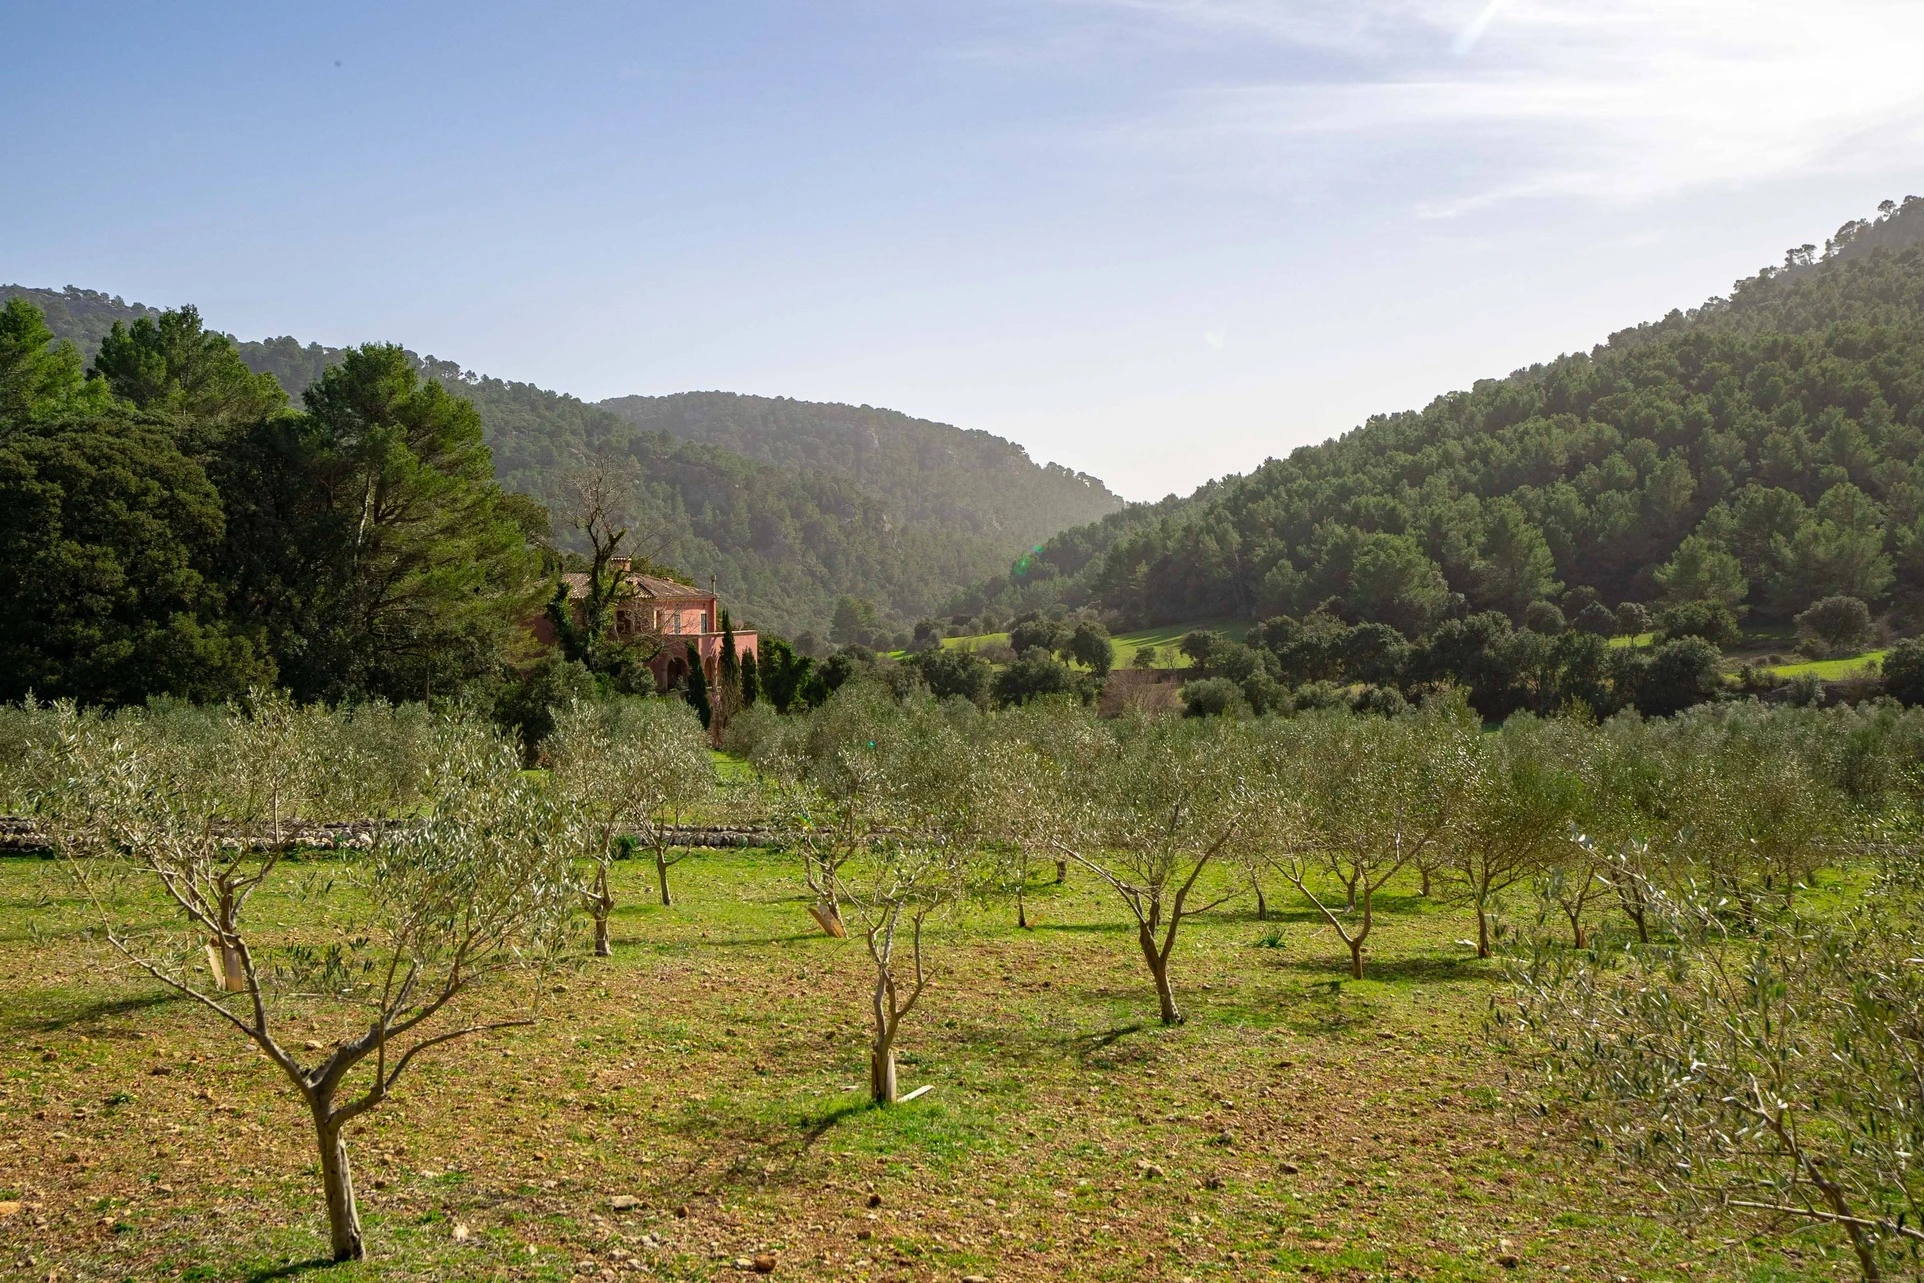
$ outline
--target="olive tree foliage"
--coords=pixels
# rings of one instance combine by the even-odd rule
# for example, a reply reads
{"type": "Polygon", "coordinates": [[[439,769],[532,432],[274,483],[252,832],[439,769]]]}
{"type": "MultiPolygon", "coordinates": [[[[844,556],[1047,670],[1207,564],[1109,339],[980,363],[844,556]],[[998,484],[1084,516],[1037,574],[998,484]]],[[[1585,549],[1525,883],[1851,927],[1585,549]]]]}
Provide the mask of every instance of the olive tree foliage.
{"type": "Polygon", "coordinates": [[[758,762],[774,781],[782,833],[802,854],[804,879],[815,899],[810,911],[830,935],[860,937],[870,965],[870,1090],[875,1104],[887,1106],[899,1099],[895,1049],[904,1023],[919,1006],[934,976],[926,948],[930,918],[996,886],[1002,876],[984,850],[976,756],[971,745],[977,714],[964,700],[939,704],[923,694],[899,703],[880,683],[845,684],[825,705],[757,745],[758,762]]]}
{"type": "Polygon", "coordinates": [[[651,852],[662,906],[671,905],[669,869],[687,855],[671,853],[676,830],[688,810],[713,796],[716,773],[705,734],[693,709],[681,700],[629,698],[604,701],[574,701],[559,714],[545,750],[559,799],[577,816],[582,858],[589,870],[582,892],[594,924],[595,956],[610,957],[609,922],[615,903],[610,877],[610,863],[626,852],[629,839],[651,852]]]}
{"type": "Polygon", "coordinates": [[[1437,696],[1415,710],[1387,718],[1337,712],[1301,717],[1286,725],[1290,740],[1277,757],[1285,773],[1277,784],[1289,803],[1267,848],[1280,872],[1313,906],[1349,950],[1353,977],[1364,976],[1364,950],[1374,926],[1374,897],[1405,868],[1428,858],[1450,841],[1466,800],[1465,784],[1480,727],[1463,700],[1437,696]],[[1331,878],[1345,890],[1340,909],[1315,888],[1331,878]]]}
{"type": "Polygon", "coordinates": [[[895,1049],[903,1023],[920,1003],[934,975],[926,953],[925,928],[932,917],[995,885],[994,865],[981,859],[980,828],[974,804],[980,795],[970,783],[972,760],[965,737],[939,707],[924,699],[866,725],[864,734],[846,751],[873,756],[879,770],[880,811],[889,821],[834,869],[835,898],[864,943],[872,969],[870,999],[870,1091],[874,1104],[895,1104],[899,1094],[895,1049]]]}
{"type": "Polygon", "coordinates": [[[169,739],[142,718],[102,718],[58,707],[35,813],[97,915],[104,940],[121,958],[254,1043],[284,1073],[309,1110],[317,1145],[334,1259],[358,1259],[366,1255],[345,1141],[349,1124],[384,1102],[419,1055],[461,1039],[532,1019],[529,1011],[485,1014],[472,1001],[475,989],[551,958],[575,902],[559,815],[538,786],[520,776],[518,750],[477,720],[437,718],[421,743],[415,806],[408,822],[379,828],[365,860],[308,870],[297,889],[337,931],[306,941],[249,914],[250,906],[270,883],[290,879],[288,833],[311,814],[327,772],[320,761],[340,730],[333,714],[257,694],[249,711],[224,715],[205,736],[169,739]],[[290,1026],[332,1026],[332,1044],[308,1059],[287,1040],[290,1026]]]}
{"type": "Polygon", "coordinates": [[[1491,921],[1496,899],[1512,887],[1542,874],[1571,842],[1572,828],[1584,806],[1587,792],[1576,760],[1588,731],[1565,721],[1547,722],[1522,713],[1509,718],[1499,733],[1470,740],[1464,760],[1454,826],[1442,848],[1458,897],[1472,905],[1476,921],[1476,951],[1479,958],[1491,957],[1491,921]]]}
{"type": "Polygon", "coordinates": [[[1516,965],[1507,1029],[1535,1051],[1568,1097],[1586,1103],[1597,1136],[1624,1161],[1644,1167],[1672,1194],[1686,1219],[1729,1218],[1758,1233],[1829,1225],[1849,1244],[1864,1279],[1877,1280],[1900,1261],[1914,1271],[1924,1244],[1924,1176],[1915,1159],[1924,1143],[1924,1096],[1918,1092],[1918,1039],[1924,1020],[1924,899],[1914,867],[1883,875],[1874,891],[1842,915],[1816,915],[1774,904],[1749,925],[1707,887],[1677,897],[1654,885],[1645,891],[1654,943],[1605,952],[1540,948],[1516,965]]]}
{"type": "Polygon", "coordinates": [[[1657,795],[1660,837],[1671,854],[1673,883],[1701,882],[1752,916],[1762,896],[1791,900],[1847,843],[1856,818],[1839,778],[1845,720],[1812,710],[1765,710],[1740,707],[1689,715],[1655,734],[1646,751],[1662,763],[1662,782],[1657,795]]]}
{"type": "MultiPolygon", "coordinates": [[[[418,801],[423,751],[433,718],[421,704],[392,705],[378,700],[345,706],[326,716],[305,715],[303,732],[307,764],[300,817],[287,820],[304,840],[315,838],[314,824],[331,824],[352,830],[404,815],[418,801]]],[[[52,781],[59,757],[49,749],[69,718],[60,706],[29,701],[16,705],[0,705],[0,812],[24,815],[52,781]]],[[[181,700],[159,698],[103,716],[114,726],[152,751],[176,755],[206,754],[228,739],[237,713],[228,705],[197,705],[181,700]]]]}
{"type": "Polygon", "coordinates": [[[1221,719],[1133,719],[1116,723],[1109,741],[1082,758],[1062,800],[1068,820],[1061,841],[1065,855],[1100,878],[1118,897],[1135,924],[1137,945],[1155,986],[1161,1021],[1168,1026],[1183,1021],[1170,972],[1182,923],[1226,902],[1237,894],[1203,882],[1205,871],[1238,839],[1264,827],[1261,817],[1274,795],[1259,776],[1247,732],[1237,723],[1221,719]]]}
{"type": "Polygon", "coordinates": [[[872,730],[899,714],[893,697],[879,684],[856,681],[839,690],[826,704],[806,716],[782,719],[754,744],[749,760],[768,785],[771,815],[782,842],[801,857],[803,877],[815,900],[808,911],[825,933],[838,938],[847,935],[841,912],[842,866],[883,836],[896,817],[897,800],[890,792],[896,785],[885,770],[883,758],[871,750],[872,730]]]}
{"type": "Polygon", "coordinates": [[[992,718],[983,718],[975,743],[971,783],[975,792],[974,809],[981,838],[1002,856],[1007,885],[1016,903],[1018,928],[1030,929],[1027,895],[1036,858],[1053,860],[1058,884],[1066,878],[1067,851],[1073,847],[1080,812],[1074,797],[1084,778],[1083,765],[1102,753],[1110,735],[1087,707],[1070,700],[1043,700],[1005,710],[992,718]]]}

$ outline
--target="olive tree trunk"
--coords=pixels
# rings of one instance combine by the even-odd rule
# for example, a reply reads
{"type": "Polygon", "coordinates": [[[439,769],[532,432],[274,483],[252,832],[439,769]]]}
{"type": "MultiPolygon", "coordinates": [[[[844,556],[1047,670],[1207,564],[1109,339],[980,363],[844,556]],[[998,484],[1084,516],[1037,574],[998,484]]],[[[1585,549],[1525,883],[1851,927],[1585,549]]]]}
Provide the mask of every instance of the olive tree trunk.
{"type": "Polygon", "coordinates": [[[613,956],[609,932],[609,920],[615,903],[610,886],[607,863],[604,859],[598,867],[595,891],[589,900],[594,923],[595,943],[595,956],[603,958],[613,956]]]}
{"type": "Polygon", "coordinates": [[[1168,955],[1158,947],[1152,927],[1145,925],[1139,928],[1139,941],[1146,963],[1154,981],[1158,998],[1160,1019],[1163,1024],[1171,1026],[1181,1023],[1183,1019],[1176,1003],[1169,978],[1168,955]]]}
{"type": "Polygon", "coordinates": [[[330,1252],[332,1261],[341,1262],[365,1259],[366,1251],[354,1193],[352,1172],[342,1125],[333,1118],[331,1102],[315,1099],[311,1104],[320,1156],[320,1163],[329,1224],[330,1252]]]}

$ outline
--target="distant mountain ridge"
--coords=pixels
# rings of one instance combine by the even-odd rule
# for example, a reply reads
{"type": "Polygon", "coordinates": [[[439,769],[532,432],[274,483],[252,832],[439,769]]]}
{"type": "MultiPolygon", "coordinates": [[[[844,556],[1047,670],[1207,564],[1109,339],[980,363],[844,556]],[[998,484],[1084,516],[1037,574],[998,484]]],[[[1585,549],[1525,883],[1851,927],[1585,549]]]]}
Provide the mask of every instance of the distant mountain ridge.
{"type": "MultiPolygon", "coordinates": [[[[427,374],[473,401],[480,411],[499,481],[562,511],[567,468],[580,456],[611,452],[635,458],[644,479],[633,521],[646,553],[705,583],[713,579],[741,617],[778,630],[824,632],[842,595],[870,600],[901,625],[929,613],[965,585],[997,572],[1053,534],[1123,508],[1099,480],[1053,464],[1037,466],[1020,446],[984,432],[960,429],[885,410],[718,393],[619,398],[604,409],[573,397],[465,370],[455,362],[416,357],[427,374]]],[[[44,311],[51,329],[90,359],[114,323],[158,316],[161,310],[96,291],[0,286],[0,302],[21,295],[44,311]]],[[[242,358],[254,371],[272,373],[294,398],[343,354],[340,349],[283,337],[238,343],[242,358]]]]}
{"type": "Polygon", "coordinates": [[[658,397],[630,396],[602,401],[600,405],[638,427],[712,445],[780,468],[841,476],[890,501],[903,521],[948,524],[985,536],[1005,536],[1026,547],[1064,528],[1060,519],[1074,513],[1070,526],[1097,519],[1123,506],[1099,479],[1052,463],[1038,467],[1021,446],[981,430],[967,430],[885,409],[718,392],[692,392],[658,397]]]}

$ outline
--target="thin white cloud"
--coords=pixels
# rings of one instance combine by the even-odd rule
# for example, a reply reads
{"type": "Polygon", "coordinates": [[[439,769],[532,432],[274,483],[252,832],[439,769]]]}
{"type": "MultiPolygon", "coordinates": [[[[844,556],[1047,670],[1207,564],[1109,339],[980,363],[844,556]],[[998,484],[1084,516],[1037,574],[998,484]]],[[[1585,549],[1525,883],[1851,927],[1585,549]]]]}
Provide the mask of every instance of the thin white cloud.
{"type": "Polygon", "coordinates": [[[1421,212],[1444,215],[1514,198],[1555,196],[1638,200],[1709,186],[1745,184],[1809,172],[1886,169],[1924,151],[1924,80],[1916,66],[1924,41],[1924,4],[1914,0],[1832,0],[1819,8],[1799,0],[1317,0],[1289,4],[1236,0],[1066,0],[1072,11],[1094,7],[1154,25],[1321,55],[1307,73],[1294,64],[1285,79],[1186,84],[1119,132],[1145,145],[1172,147],[1186,165],[1206,164],[1263,181],[1265,171],[1332,181],[1380,170],[1385,154],[1416,152],[1411,200],[1421,212]]]}
{"type": "Polygon", "coordinates": [[[1460,32],[1451,46],[1453,51],[1459,58],[1471,52],[1504,7],[1505,0],[1490,0],[1460,32]]]}

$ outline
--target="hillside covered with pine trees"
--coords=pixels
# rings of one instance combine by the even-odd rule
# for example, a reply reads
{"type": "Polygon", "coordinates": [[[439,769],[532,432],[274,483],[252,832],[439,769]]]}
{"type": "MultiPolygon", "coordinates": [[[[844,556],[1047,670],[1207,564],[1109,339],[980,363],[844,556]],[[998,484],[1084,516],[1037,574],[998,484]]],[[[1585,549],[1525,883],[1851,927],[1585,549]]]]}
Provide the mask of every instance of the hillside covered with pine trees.
{"type": "Polygon", "coordinates": [[[1753,621],[1785,621],[1823,597],[1850,595],[1907,630],[1924,615],[1924,200],[1913,197],[1841,228],[1822,249],[1810,244],[1702,306],[1612,335],[1603,344],[1438,397],[1420,410],[1375,417],[1353,431],[1156,505],[1138,505],[1053,537],[1032,558],[954,598],[948,609],[961,620],[1061,606],[1096,609],[1127,628],[1204,618],[1332,615],[1350,622],[1383,622],[1414,639],[1444,620],[1493,610],[1520,621],[1533,601],[1557,604],[1573,617],[1584,605],[1722,603],[1753,621]]]}

